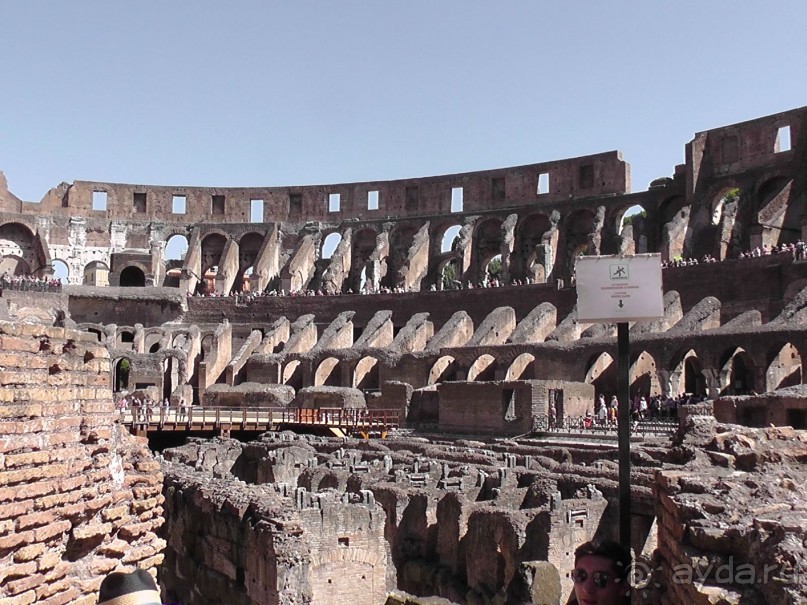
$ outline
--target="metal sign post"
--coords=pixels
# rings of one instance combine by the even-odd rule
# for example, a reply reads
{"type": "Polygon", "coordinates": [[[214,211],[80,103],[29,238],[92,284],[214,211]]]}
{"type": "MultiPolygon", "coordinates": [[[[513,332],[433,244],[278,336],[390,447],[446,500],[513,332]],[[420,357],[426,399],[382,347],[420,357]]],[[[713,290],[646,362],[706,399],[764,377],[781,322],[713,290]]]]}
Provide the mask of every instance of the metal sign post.
{"type": "Polygon", "coordinates": [[[619,401],[618,418],[619,467],[619,542],[631,550],[630,434],[631,406],[629,387],[629,321],[649,321],[661,319],[664,315],[660,254],[644,254],[631,256],[602,256],[578,258],[575,267],[578,302],[577,306],[578,322],[583,323],[617,323],[617,396],[619,401]]]}

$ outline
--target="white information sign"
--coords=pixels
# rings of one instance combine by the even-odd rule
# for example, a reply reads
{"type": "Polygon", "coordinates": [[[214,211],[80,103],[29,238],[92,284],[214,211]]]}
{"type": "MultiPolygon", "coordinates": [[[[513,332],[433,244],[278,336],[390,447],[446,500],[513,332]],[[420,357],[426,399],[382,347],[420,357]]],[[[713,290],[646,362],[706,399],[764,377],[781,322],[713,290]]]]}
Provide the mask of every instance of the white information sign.
{"type": "Polygon", "coordinates": [[[660,254],[641,254],[630,256],[590,256],[577,258],[575,268],[576,279],[578,320],[583,323],[647,321],[662,319],[664,313],[661,262],[660,254]]]}

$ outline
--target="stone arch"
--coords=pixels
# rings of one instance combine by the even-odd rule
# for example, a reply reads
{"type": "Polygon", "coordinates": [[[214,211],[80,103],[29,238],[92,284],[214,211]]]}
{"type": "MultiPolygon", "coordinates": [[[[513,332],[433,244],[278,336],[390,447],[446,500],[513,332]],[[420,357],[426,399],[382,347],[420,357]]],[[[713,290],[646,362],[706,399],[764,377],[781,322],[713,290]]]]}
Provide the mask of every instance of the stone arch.
{"type": "Polygon", "coordinates": [[[317,367],[314,379],[314,386],[341,386],[340,364],[340,360],[334,357],[328,357],[321,362],[317,367]]]}
{"type": "Polygon", "coordinates": [[[754,392],[756,387],[754,377],[755,365],[750,355],[741,347],[735,347],[725,350],[721,357],[719,383],[721,395],[739,395],[754,392]]]}
{"type": "Polygon", "coordinates": [[[351,261],[350,270],[347,280],[347,289],[358,292],[365,287],[370,288],[365,284],[368,280],[372,287],[375,282],[374,267],[371,259],[376,247],[378,234],[375,230],[368,228],[357,230],[352,239],[351,261]]]}
{"type": "Polygon", "coordinates": [[[123,269],[120,274],[120,287],[145,287],[145,275],[143,270],[139,266],[131,265],[123,269]]]}
{"type": "Polygon", "coordinates": [[[342,235],[338,232],[332,232],[323,239],[320,251],[320,259],[330,259],[335,251],[337,247],[342,240],[342,235]]]}
{"type": "Polygon", "coordinates": [[[0,226],[0,256],[6,265],[6,258],[16,259],[15,270],[23,271],[22,263],[25,265],[25,273],[8,271],[15,275],[29,274],[38,267],[35,250],[35,237],[33,231],[27,226],[18,222],[9,222],[0,226]]]}
{"type": "Polygon", "coordinates": [[[70,278],[70,272],[68,264],[64,261],[59,259],[52,260],[53,274],[54,279],[59,280],[64,283],[68,282],[70,278]]]}
{"type": "Polygon", "coordinates": [[[391,232],[389,239],[390,244],[389,249],[389,255],[387,259],[387,271],[382,281],[382,285],[391,288],[403,285],[398,272],[404,267],[408,259],[409,251],[414,241],[417,230],[413,225],[407,224],[403,224],[391,232]]]}
{"type": "Polygon", "coordinates": [[[112,381],[114,392],[120,392],[129,388],[129,379],[131,371],[131,359],[125,356],[117,359],[113,362],[113,379],[112,381]]]}
{"type": "Polygon", "coordinates": [[[203,361],[207,357],[211,351],[214,341],[214,334],[208,334],[201,339],[200,348],[199,361],[203,361]]]}
{"type": "Polygon", "coordinates": [[[163,337],[162,331],[151,331],[153,332],[146,333],[144,337],[144,350],[148,353],[153,353],[157,352],[161,348],[160,344],[163,337]]]}
{"type": "Polygon", "coordinates": [[[438,289],[443,290],[447,290],[460,289],[462,284],[461,279],[461,270],[459,260],[455,257],[450,257],[442,260],[437,266],[438,282],[438,289]]]}
{"type": "Polygon", "coordinates": [[[617,365],[613,357],[608,352],[596,353],[590,357],[586,365],[586,373],[585,382],[594,386],[595,392],[610,395],[617,394],[617,365]]]}
{"type": "Polygon", "coordinates": [[[300,390],[303,385],[303,368],[300,360],[291,360],[282,367],[281,384],[291,386],[296,390],[300,390]]]}
{"type": "Polygon", "coordinates": [[[249,269],[253,268],[264,242],[264,236],[256,232],[248,232],[243,235],[238,242],[238,252],[239,258],[238,270],[232,287],[232,291],[237,292],[243,290],[251,290],[248,278],[245,284],[245,278],[249,269]]]}
{"type": "Polygon", "coordinates": [[[213,232],[206,235],[201,242],[201,275],[205,276],[210,269],[219,266],[221,261],[221,256],[227,243],[227,238],[224,234],[217,232],[213,232]]]}
{"type": "Polygon", "coordinates": [[[380,388],[379,377],[379,368],[378,359],[370,356],[361,358],[354,369],[353,386],[363,390],[376,390],[380,388]]]}
{"type": "Polygon", "coordinates": [[[133,329],[129,328],[119,328],[116,335],[115,347],[119,349],[133,349],[135,333],[133,329]]]}
{"type": "Polygon", "coordinates": [[[641,395],[650,397],[661,394],[658,380],[656,363],[653,357],[647,351],[643,351],[633,356],[629,372],[630,392],[630,396],[641,395]]]}
{"type": "Polygon", "coordinates": [[[460,224],[446,224],[439,229],[436,234],[435,241],[440,246],[435,246],[442,253],[450,252],[454,250],[459,240],[460,234],[462,227],[460,224]]]}
{"type": "Polygon", "coordinates": [[[109,285],[108,276],[109,272],[109,268],[107,264],[97,260],[89,262],[84,268],[83,275],[83,283],[86,285],[104,287],[109,285]]]}
{"type": "Polygon", "coordinates": [[[25,275],[29,275],[31,271],[29,264],[21,257],[14,255],[4,255],[0,261],[0,275],[8,273],[7,274],[14,276],[25,275]]]}
{"type": "Polygon", "coordinates": [[[470,383],[471,381],[482,382],[491,381],[495,380],[495,374],[497,367],[496,359],[491,354],[482,354],[475,360],[469,369],[467,379],[470,383]]]}
{"type": "Polygon", "coordinates": [[[427,386],[433,385],[443,382],[455,380],[457,373],[457,366],[455,358],[451,356],[442,356],[433,364],[430,370],[427,382],[427,386]]]}
{"type": "Polygon", "coordinates": [[[548,235],[551,231],[552,225],[550,218],[546,214],[536,213],[524,217],[517,226],[516,237],[511,273],[516,280],[528,279],[534,283],[545,283],[547,276],[552,272],[553,252],[548,235]]]}
{"type": "Polygon", "coordinates": [[[767,365],[765,377],[765,391],[773,391],[780,388],[801,384],[803,375],[802,360],[798,349],[792,343],[788,342],[784,344],[778,344],[771,347],[766,354],[767,365]]]}
{"type": "Polygon", "coordinates": [[[701,360],[694,349],[688,348],[671,358],[670,372],[669,395],[674,397],[686,394],[702,396],[707,394],[707,383],[703,370],[701,360]]]}
{"type": "Polygon", "coordinates": [[[635,254],[647,253],[649,249],[651,234],[648,227],[647,212],[646,208],[640,204],[635,204],[629,207],[618,210],[614,216],[614,232],[619,236],[619,248],[612,251],[616,253],[635,254]]]}
{"type": "Polygon", "coordinates": [[[600,252],[595,242],[596,232],[596,216],[594,212],[588,209],[580,209],[569,214],[564,221],[564,249],[558,253],[561,258],[564,275],[572,275],[574,260],[580,255],[591,255],[600,252]]]}
{"type": "Polygon", "coordinates": [[[535,378],[534,363],[535,359],[534,355],[527,353],[523,353],[517,357],[513,361],[508,368],[505,376],[505,380],[531,380],[535,378]]]}
{"type": "Polygon", "coordinates": [[[179,261],[176,265],[181,267],[181,261],[183,261],[187,253],[188,247],[188,239],[185,234],[178,233],[174,233],[167,238],[164,254],[164,258],[167,267],[171,261],[179,261]]]}
{"type": "Polygon", "coordinates": [[[478,223],[474,229],[472,261],[473,273],[477,280],[482,280],[485,274],[488,264],[493,257],[501,254],[503,238],[502,229],[502,220],[495,218],[489,218],[478,223]]]}

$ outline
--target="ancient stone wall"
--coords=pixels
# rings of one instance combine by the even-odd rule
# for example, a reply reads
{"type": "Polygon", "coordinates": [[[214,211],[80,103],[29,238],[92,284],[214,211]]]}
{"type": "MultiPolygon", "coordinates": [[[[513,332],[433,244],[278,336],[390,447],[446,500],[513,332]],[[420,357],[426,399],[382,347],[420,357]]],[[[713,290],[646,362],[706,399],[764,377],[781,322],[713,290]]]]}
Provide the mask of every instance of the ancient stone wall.
{"type": "Polygon", "coordinates": [[[111,570],[139,567],[155,571],[162,560],[163,541],[155,534],[162,523],[161,470],[144,442],[133,437],[116,422],[117,415],[111,400],[108,351],[87,334],[61,328],[4,323],[0,323],[0,512],[0,602],[17,605],[37,603],[95,604],[100,580],[111,570]]]}

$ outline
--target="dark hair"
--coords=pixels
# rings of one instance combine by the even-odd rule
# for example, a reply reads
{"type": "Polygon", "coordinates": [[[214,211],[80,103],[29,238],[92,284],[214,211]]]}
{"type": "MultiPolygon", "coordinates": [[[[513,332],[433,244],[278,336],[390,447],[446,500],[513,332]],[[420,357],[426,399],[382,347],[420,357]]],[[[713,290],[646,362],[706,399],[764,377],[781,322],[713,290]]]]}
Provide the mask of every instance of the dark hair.
{"type": "Polygon", "coordinates": [[[617,542],[610,540],[605,540],[599,541],[595,540],[582,543],[575,551],[575,566],[579,559],[585,556],[598,556],[607,558],[613,561],[618,577],[622,579],[627,578],[632,561],[631,551],[617,542]]]}

